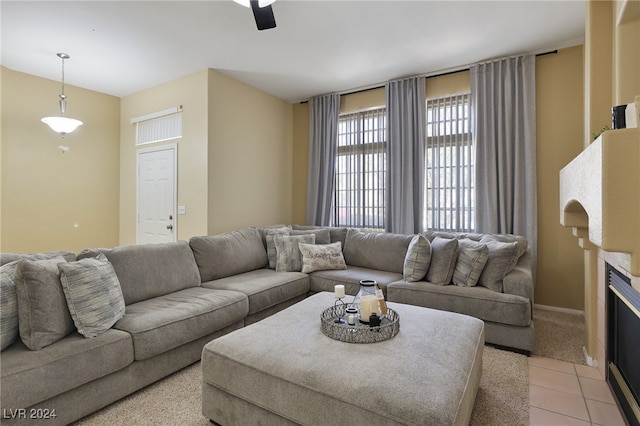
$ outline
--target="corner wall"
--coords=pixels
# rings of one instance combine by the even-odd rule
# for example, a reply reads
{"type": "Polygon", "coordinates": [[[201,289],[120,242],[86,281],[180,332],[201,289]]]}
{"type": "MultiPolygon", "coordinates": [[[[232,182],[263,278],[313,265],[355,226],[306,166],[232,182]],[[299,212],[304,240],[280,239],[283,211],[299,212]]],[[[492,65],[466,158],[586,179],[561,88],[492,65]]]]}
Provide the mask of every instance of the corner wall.
{"type": "Polygon", "coordinates": [[[207,230],[210,235],[246,227],[282,223],[292,223],[292,149],[292,105],[288,102],[271,95],[210,69],[208,73],[209,124],[208,139],[208,178],[207,230]]]}
{"type": "Polygon", "coordinates": [[[76,131],[63,138],[39,121],[43,116],[59,115],[58,96],[61,87],[59,82],[14,71],[2,67],[1,190],[1,227],[0,250],[4,252],[31,252],[61,250],[79,251],[88,247],[113,246],[118,243],[119,165],[119,124],[120,98],[65,84],[65,93],[68,97],[67,115],[85,122],[76,131]],[[56,147],[61,144],[71,148],[66,154],[56,147]]]}
{"type": "Polygon", "coordinates": [[[177,215],[177,240],[186,240],[195,235],[205,235],[207,231],[207,203],[208,199],[207,174],[208,107],[207,86],[207,70],[203,70],[122,98],[121,103],[120,162],[120,220],[119,245],[135,244],[137,228],[136,171],[137,152],[136,141],[136,126],[130,123],[131,118],[145,115],[179,105],[183,106],[183,137],[169,141],[143,145],[139,148],[146,148],[176,143],[178,147],[177,152],[178,169],[177,184],[177,204],[186,206],[186,215],[177,215]]]}

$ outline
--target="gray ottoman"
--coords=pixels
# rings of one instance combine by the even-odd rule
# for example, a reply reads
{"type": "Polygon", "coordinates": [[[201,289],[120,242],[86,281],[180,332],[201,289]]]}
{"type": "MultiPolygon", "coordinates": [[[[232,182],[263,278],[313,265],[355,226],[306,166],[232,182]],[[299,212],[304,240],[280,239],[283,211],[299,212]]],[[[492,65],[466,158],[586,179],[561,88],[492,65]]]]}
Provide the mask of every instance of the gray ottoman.
{"type": "Polygon", "coordinates": [[[203,384],[203,415],[221,425],[284,425],[293,424],[316,425],[468,425],[481,377],[484,340],[484,322],[472,317],[408,305],[388,303],[400,315],[400,331],[393,339],[373,344],[355,344],[336,341],[321,333],[320,316],[323,310],[334,304],[333,293],[319,293],[263,320],[214,340],[204,347],[202,356],[203,384]]]}

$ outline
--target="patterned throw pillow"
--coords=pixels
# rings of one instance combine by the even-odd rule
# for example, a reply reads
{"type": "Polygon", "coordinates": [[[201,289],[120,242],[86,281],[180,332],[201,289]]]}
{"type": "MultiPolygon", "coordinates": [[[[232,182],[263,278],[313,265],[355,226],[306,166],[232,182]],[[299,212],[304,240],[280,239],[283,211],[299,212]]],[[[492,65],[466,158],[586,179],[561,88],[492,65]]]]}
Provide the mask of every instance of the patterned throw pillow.
{"type": "Polygon", "coordinates": [[[125,314],[125,305],[121,287],[113,267],[104,254],[100,253],[96,258],[87,258],[74,262],[59,264],[60,278],[71,316],[79,333],[88,338],[93,338],[103,333],[113,326],[125,314]]]}
{"type": "Polygon", "coordinates": [[[458,241],[458,255],[453,276],[453,283],[459,286],[465,286],[470,287],[476,285],[488,258],[488,250],[487,245],[467,239],[462,239],[458,241]]]}
{"type": "Polygon", "coordinates": [[[17,339],[18,333],[18,315],[17,298],[15,284],[15,274],[19,261],[14,261],[0,266],[0,351],[5,349],[13,343],[17,339]]]}
{"type": "Polygon", "coordinates": [[[277,250],[276,272],[300,272],[302,268],[302,256],[297,243],[314,244],[315,242],[315,235],[313,234],[293,236],[279,235],[275,234],[273,238],[277,250]]]}
{"type": "Polygon", "coordinates": [[[58,264],[66,262],[62,256],[47,260],[20,260],[16,272],[15,278],[18,307],[18,324],[20,337],[25,346],[31,350],[38,350],[56,342],[74,331],[74,327],[60,282],[58,264]]]}
{"type": "Polygon", "coordinates": [[[423,235],[417,234],[412,239],[407,251],[404,263],[403,274],[404,279],[408,282],[413,282],[422,280],[426,275],[430,265],[431,259],[431,246],[427,238],[423,235]]]}
{"type": "Polygon", "coordinates": [[[279,228],[269,229],[266,231],[265,238],[267,251],[267,255],[270,269],[275,269],[276,265],[277,255],[275,244],[273,239],[274,235],[289,235],[291,230],[287,227],[283,228],[279,228]]]}
{"type": "Polygon", "coordinates": [[[318,245],[312,244],[299,243],[299,249],[302,255],[302,273],[308,273],[319,270],[338,270],[347,269],[347,267],[342,252],[342,246],[339,241],[334,243],[318,245]]]}
{"type": "Polygon", "coordinates": [[[450,284],[455,266],[457,256],[458,240],[454,239],[447,239],[439,237],[435,237],[431,243],[432,254],[430,266],[426,278],[430,283],[438,285],[446,285],[450,284]]]}

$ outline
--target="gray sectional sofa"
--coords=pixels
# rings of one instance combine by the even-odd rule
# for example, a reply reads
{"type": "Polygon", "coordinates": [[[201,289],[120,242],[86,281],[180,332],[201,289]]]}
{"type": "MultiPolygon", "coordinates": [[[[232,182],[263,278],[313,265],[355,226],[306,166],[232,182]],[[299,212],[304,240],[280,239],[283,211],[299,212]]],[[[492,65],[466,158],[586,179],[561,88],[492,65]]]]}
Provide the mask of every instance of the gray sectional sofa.
{"type": "Polygon", "coordinates": [[[67,424],[93,412],[200,359],[202,348],[211,340],[264,318],[295,303],[316,292],[333,291],[336,284],[344,284],[348,295],[356,295],[361,279],[375,279],[390,301],[412,304],[471,315],[485,320],[486,342],[527,352],[533,349],[533,285],[529,252],[523,239],[508,235],[452,234],[427,233],[419,236],[409,235],[365,233],[344,228],[323,228],[296,226],[275,226],[243,229],[220,235],[194,237],[184,242],[88,249],[78,253],[62,252],[33,255],[2,254],[2,304],[2,337],[0,397],[4,423],[41,420],[32,417],[55,413],[49,424],[67,424]],[[471,276],[477,259],[470,269],[463,268],[471,253],[482,253],[487,266],[495,261],[482,241],[488,237],[502,247],[517,250],[497,288],[481,286],[483,277],[471,286],[451,284],[453,270],[458,278],[471,276]],[[81,274],[81,291],[99,292],[70,301],[72,279],[61,272],[57,282],[51,282],[51,275],[28,275],[45,262],[50,267],[65,262],[70,270],[92,262],[108,273],[97,280],[81,274]],[[86,338],[80,332],[82,301],[100,300],[108,300],[108,321],[96,337],[86,338]],[[41,324],[25,318],[25,311],[35,312],[47,293],[48,308],[69,315],[41,324]],[[444,259],[439,248],[446,239],[447,246],[456,245],[453,255],[456,259],[444,259]],[[433,283],[426,280],[440,267],[449,282],[433,283]],[[24,293],[30,278],[49,292],[24,293]],[[114,274],[119,285],[111,285],[109,295],[102,294],[101,284],[113,279],[114,274]],[[47,342],[39,349],[32,346],[48,332],[47,342]],[[10,334],[11,314],[18,323],[18,330],[10,334]]]}

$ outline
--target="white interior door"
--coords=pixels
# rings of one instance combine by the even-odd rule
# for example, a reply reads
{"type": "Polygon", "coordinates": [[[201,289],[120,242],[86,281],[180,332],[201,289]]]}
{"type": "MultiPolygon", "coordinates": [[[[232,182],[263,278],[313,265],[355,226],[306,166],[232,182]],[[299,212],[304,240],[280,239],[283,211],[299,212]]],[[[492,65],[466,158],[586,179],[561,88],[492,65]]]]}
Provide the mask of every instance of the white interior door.
{"type": "Polygon", "coordinates": [[[177,194],[177,144],[137,150],[137,243],[141,244],[146,243],[169,242],[177,240],[177,223],[176,216],[177,194]]]}

